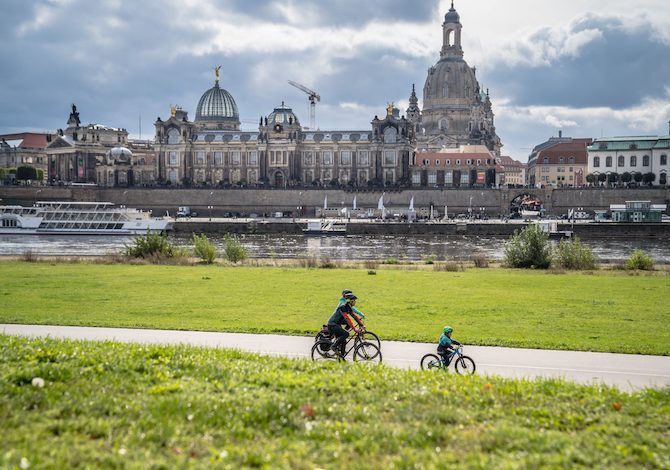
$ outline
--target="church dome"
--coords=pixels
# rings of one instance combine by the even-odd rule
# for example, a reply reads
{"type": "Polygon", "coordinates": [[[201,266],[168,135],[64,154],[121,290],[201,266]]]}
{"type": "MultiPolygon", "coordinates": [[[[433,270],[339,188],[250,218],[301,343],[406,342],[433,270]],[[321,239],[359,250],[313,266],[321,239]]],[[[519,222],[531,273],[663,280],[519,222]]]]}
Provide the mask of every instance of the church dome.
{"type": "Polygon", "coordinates": [[[432,105],[446,105],[450,103],[457,104],[474,103],[478,101],[479,95],[479,84],[476,78],[474,70],[462,59],[452,58],[441,60],[434,66],[430,68],[424,87],[424,110],[432,105]]]}
{"type": "Polygon", "coordinates": [[[445,23],[459,23],[460,21],[460,17],[459,15],[455,9],[452,2],[451,8],[445,16],[445,23]]]}
{"type": "Polygon", "coordinates": [[[203,94],[198,103],[196,111],[195,121],[230,121],[239,122],[239,117],[238,108],[231,94],[226,90],[221,88],[217,79],[214,86],[203,94]]]}
{"type": "Polygon", "coordinates": [[[297,117],[293,112],[291,108],[285,106],[283,101],[282,104],[274,109],[274,111],[268,116],[267,120],[270,127],[276,124],[280,124],[283,126],[292,124],[299,125],[299,121],[297,117]]]}

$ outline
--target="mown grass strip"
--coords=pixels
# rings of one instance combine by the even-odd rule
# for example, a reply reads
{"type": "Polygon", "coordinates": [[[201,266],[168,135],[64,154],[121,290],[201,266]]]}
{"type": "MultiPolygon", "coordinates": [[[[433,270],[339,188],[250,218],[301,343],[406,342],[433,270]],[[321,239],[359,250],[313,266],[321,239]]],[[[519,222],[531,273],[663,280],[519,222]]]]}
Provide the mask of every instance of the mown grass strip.
{"type": "Polygon", "coordinates": [[[250,332],[312,335],[330,315],[343,288],[353,289],[359,297],[358,306],[368,315],[368,327],[385,339],[433,342],[437,340],[443,326],[448,323],[456,328],[454,337],[469,344],[636,353],[670,355],[670,310],[664,307],[670,294],[670,275],[663,273],[632,275],[622,272],[582,272],[552,273],[523,270],[491,269],[471,269],[459,272],[411,271],[379,268],[375,276],[368,275],[366,269],[315,269],[263,267],[175,266],[147,266],[2,262],[0,266],[0,322],[250,332]]]}
{"type": "Polygon", "coordinates": [[[352,464],[369,468],[414,467],[438,468],[451,461],[467,468],[535,468],[540,467],[669,468],[670,390],[649,390],[628,394],[609,387],[575,385],[556,380],[522,381],[364,366],[316,363],[211,349],[29,339],[0,335],[0,468],[18,468],[22,460],[32,468],[111,467],[154,468],[210,467],[341,468],[349,458],[352,464]]]}

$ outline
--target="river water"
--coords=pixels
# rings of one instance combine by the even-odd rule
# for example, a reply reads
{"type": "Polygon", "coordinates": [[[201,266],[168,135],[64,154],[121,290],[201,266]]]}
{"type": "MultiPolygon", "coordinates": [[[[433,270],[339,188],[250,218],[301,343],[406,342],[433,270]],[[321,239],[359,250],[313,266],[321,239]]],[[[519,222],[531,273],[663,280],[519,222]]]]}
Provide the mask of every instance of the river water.
{"type": "MultiPolygon", "coordinates": [[[[244,235],[239,238],[252,258],[276,258],[281,259],[312,258],[338,260],[378,260],[393,259],[415,261],[430,258],[437,260],[467,260],[475,256],[483,256],[490,260],[501,260],[504,256],[505,238],[491,237],[433,235],[429,236],[381,236],[377,235],[316,237],[299,235],[244,235]]],[[[0,256],[21,256],[28,252],[37,256],[100,256],[122,253],[127,245],[133,245],[133,237],[105,236],[28,236],[0,235],[0,256]]],[[[666,240],[591,239],[581,241],[593,250],[594,254],[601,263],[619,263],[628,258],[634,249],[642,249],[658,263],[670,265],[670,243],[666,240]]],[[[188,247],[193,246],[189,236],[171,234],[169,238],[172,243],[178,246],[188,247]]],[[[210,236],[210,240],[222,251],[224,244],[223,237],[210,236]]]]}

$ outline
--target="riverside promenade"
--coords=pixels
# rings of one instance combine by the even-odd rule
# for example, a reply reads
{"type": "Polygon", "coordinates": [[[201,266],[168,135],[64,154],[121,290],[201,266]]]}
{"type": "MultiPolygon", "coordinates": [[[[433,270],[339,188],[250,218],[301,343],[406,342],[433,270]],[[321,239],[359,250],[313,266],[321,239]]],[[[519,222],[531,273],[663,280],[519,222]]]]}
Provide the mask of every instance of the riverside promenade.
{"type": "MultiPolygon", "coordinates": [[[[582,384],[602,384],[616,387],[625,391],[632,391],[650,387],[670,387],[670,357],[604,353],[473,346],[465,345],[464,353],[473,358],[477,366],[477,374],[492,375],[518,379],[559,378],[582,384]]],[[[130,343],[175,345],[179,344],[203,347],[227,348],[273,356],[280,356],[308,360],[314,341],[313,337],[189,331],[34,325],[0,324],[0,334],[77,340],[114,341],[130,343]]],[[[383,362],[386,366],[409,369],[418,369],[421,357],[425,354],[435,352],[436,344],[389,341],[382,341],[383,362]]]]}

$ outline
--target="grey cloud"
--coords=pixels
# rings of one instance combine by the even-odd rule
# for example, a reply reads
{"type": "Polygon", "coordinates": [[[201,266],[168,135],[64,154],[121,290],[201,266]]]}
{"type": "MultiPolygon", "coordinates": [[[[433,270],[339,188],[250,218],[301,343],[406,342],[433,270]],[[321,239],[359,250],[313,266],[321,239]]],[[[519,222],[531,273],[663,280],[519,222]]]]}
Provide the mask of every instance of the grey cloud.
{"type": "MultiPolygon", "coordinates": [[[[639,103],[644,97],[665,97],[665,89],[670,83],[670,62],[661,58],[670,57],[670,46],[656,40],[650,28],[644,27],[634,31],[622,29],[622,22],[617,19],[604,19],[590,16],[574,24],[571,34],[590,29],[598,29],[602,35],[581,48],[577,56],[563,56],[555,59],[548,65],[537,66],[500,63],[484,72],[485,80],[500,94],[512,98],[515,105],[549,105],[575,107],[588,107],[609,106],[615,108],[624,108],[639,103]]],[[[533,36],[532,43],[551,41],[549,30],[540,30],[533,36]]]]}

